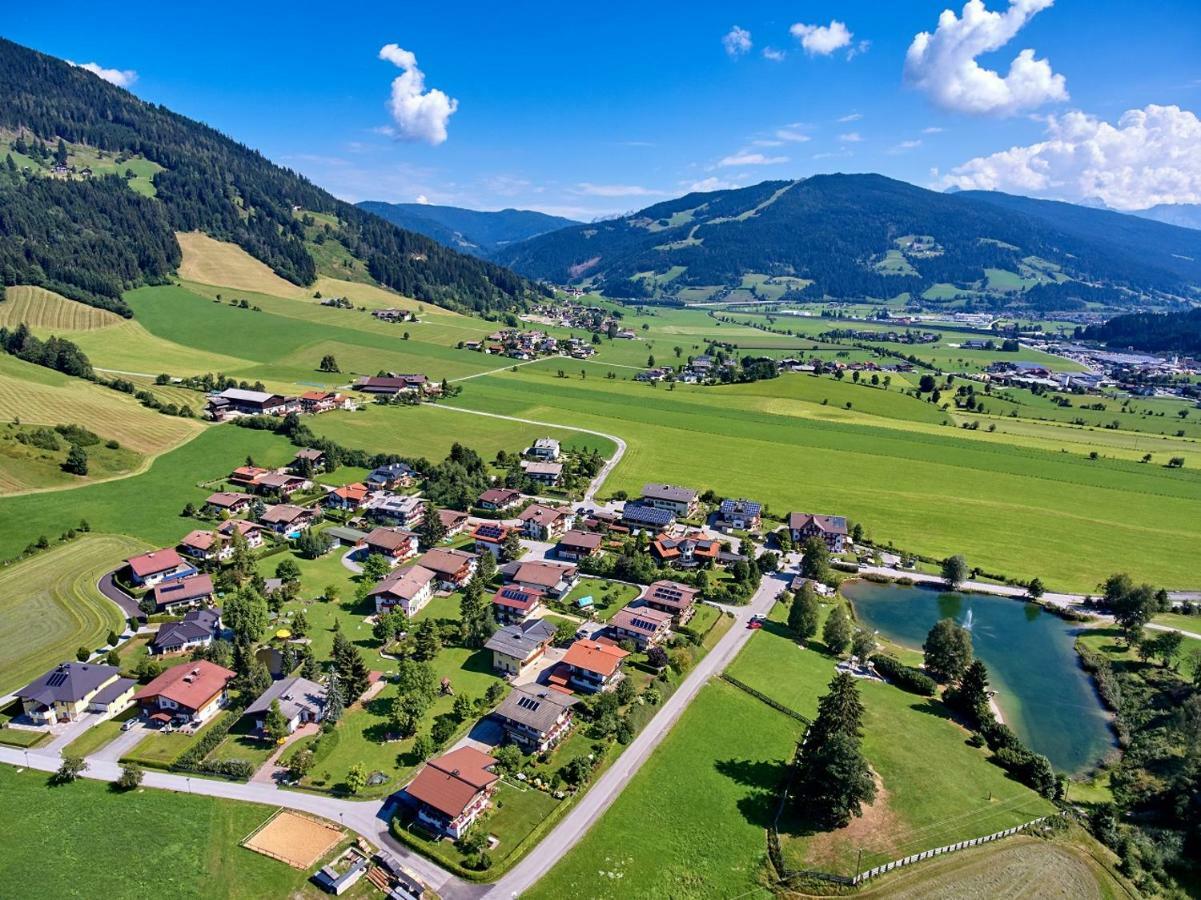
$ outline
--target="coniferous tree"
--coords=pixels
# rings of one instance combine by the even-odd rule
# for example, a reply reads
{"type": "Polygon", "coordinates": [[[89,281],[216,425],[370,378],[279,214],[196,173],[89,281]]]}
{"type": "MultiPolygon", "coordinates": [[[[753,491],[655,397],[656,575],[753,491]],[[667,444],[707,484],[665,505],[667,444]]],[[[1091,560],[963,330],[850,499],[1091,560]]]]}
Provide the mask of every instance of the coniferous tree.
{"type": "Polygon", "coordinates": [[[805,583],[800,590],[794,596],[788,614],[788,625],[794,636],[800,641],[807,641],[816,634],[820,615],[820,609],[816,593],[810,583],[805,583]]]}
{"type": "Polygon", "coordinates": [[[869,768],[861,752],[861,723],[864,710],[853,678],[849,673],[839,672],[829,683],[829,692],[819,700],[818,715],[808,730],[798,763],[794,795],[804,814],[821,828],[843,828],[852,817],[862,815],[862,806],[875,800],[876,787],[869,768]]]}

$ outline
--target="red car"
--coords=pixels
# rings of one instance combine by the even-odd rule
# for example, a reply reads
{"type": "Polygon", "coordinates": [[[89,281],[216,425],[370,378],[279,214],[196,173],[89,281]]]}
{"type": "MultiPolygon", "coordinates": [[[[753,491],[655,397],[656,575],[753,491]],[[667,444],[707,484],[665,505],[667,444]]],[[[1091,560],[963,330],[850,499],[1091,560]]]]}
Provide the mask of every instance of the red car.
{"type": "Polygon", "coordinates": [[[762,628],[763,624],[763,617],[759,616],[754,616],[748,621],[747,628],[754,630],[762,628]]]}

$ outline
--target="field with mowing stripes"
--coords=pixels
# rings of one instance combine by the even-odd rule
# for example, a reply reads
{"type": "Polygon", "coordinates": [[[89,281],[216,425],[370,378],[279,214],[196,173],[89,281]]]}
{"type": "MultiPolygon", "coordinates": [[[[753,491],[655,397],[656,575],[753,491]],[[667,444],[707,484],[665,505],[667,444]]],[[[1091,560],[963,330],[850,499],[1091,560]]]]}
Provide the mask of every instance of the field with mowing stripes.
{"type": "Polygon", "coordinates": [[[6,287],[4,300],[0,302],[0,325],[11,329],[24,322],[33,330],[59,334],[105,328],[123,322],[122,317],[114,313],[71,300],[41,287],[19,285],[6,287]]]}
{"type": "Polygon", "coordinates": [[[74,659],[78,647],[100,648],[110,630],[123,631],[123,618],[118,608],[100,594],[95,585],[101,575],[120,564],[120,560],[150,548],[141,541],[118,535],[90,533],[0,571],[0,695],[21,687],[59,661],[74,659]]]}

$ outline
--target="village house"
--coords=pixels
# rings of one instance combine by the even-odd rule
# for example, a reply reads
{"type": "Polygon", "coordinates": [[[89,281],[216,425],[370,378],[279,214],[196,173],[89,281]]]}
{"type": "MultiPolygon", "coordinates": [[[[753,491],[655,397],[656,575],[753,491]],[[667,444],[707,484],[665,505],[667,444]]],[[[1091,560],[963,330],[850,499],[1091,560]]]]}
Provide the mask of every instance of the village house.
{"type": "Polygon", "coordinates": [[[402,323],[416,321],[416,315],[410,310],[391,308],[385,309],[377,309],[372,311],[371,315],[378,320],[391,323],[402,323]]]}
{"type": "Polygon", "coordinates": [[[207,574],[198,574],[190,577],[160,583],[155,586],[152,593],[156,613],[175,612],[187,608],[210,603],[214,592],[214,588],[211,576],[207,574]]]}
{"type": "Polygon", "coordinates": [[[693,489],[658,483],[648,483],[643,486],[640,501],[642,505],[669,511],[678,517],[689,518],[699,510],[699,493],[693,489]]]}
{"type": "Polygon", "coordinates": [[[718,561],[721,551],[721,545],[719,541],[709,538],[701,530],[688,529],[678,536],[666,532],[658,534],[650,545],[651,553],[661,562],[683,568],[689,568],[706,565],[718,561]]]}
{"type": "Polygon", "coordinates": [[[364,514],[369,518],[375,521],[409,530],[413,530],[425,520],[425,503],[420,497],[413,495],[380,494],[372,498],[367,504],[364,514]]]}
{"type": "Polygon", "coordinates": [[[566,675],[552,675],[550,683],[555,684],[559,680],[565,680],[566,685],[589,693],[595,693],[610,690],[624,677],[621,666],[623,661],[629,654],[617,645],[603,640],[584,639],[575,641],[568,649],[560,666],[566,670],[566,675]]]}
{"type": "Polygon", "coordinates": [[[410,487],[415,481],[417,474],[408,464],[401,462],[396,462],[377,467],[366,477],[366,484],[374,490],[393,490],[410,487]]]}
{"type": "Polygon", "coordinates": [[[216,422],[240,416],[270,415],[275,416],[283,415],[300,405],[296,401],[273,393],[235,388],[230,388],[209,396],[206,408],[207,415],[216,422]]]}
{"type": "Polygon", "coordinates": [[[118,667],[76,662],[66,662],[57,666],[19,690],[14,695],[21,701],[23,714],[36,724],[43,725],[74,721],[85,712],[113,715],[127,707],[132,699],[136,681],[121,677],[118,667]]]}
{"type": "Polygon", "coordinates": [[[148,646],[148,651],[153,655],[184,652],[209,645],[222,634],[221,610],[214,608],[194,609],[186,613],[181,621],[162,623],[148,646]]]}
{"type": "Polygon", "coordinates": [[[197,529],[190,532],[182,538],[178,546],[183,554],[192,558],[204,561],[214,561],[227,559],[233,552],[232,545],[217,532],[197,529]]]}
{"type": "Polygon", "coordinates": [[[617,612],[608,623],[608,629],[614,640],[632,640],[639,650],[644,650],[650,646],[657,646],[669,638],[672,621],[672,615],[647,606],[627,605],[617,612]]]}
{"type": "Polygon", "coordinates": [[[298,536],[305,529],[311,526],[317,518],[317,510],[288,504],[279,504],[268,507],[259,518],[259,522],[264,526],[277,533],[283,534],[290,538],[298,536]]]}
{"type": "Polygon", "coordinates": [[[556,636],[556,626],[542,619],[528,619],[524,621],[505,625],[494,632],[485,645],[485,649],[493,651],[493,668],[512,677],[518,677],[532,664],[539,659],[556,636]]]}
{"type": "Polygon", "coordinates": [[[717,528],[725,530],[739,530],[752,531],[760,528],[762,504],[744,499],[724,499],[721,504],[715,522],[717,528]]]}
{"type": "Polygon", "coordinates": [[[598,533],[580,530],[569,530],[559,540],[554,552],[558,558],[576,562],[599,554],[604,538],[598,533]]]}
{"type": "Polygon", "coordinates": [[[194,566],[182,559],[179,553],[173,548],[164,548],[139,555],[125,560],[133,583],[139,587],[152,587],[164,581],[176,580],[195,574],[197,570],[194,566]]]}
{"type": "Polygon", "coordinates": [[[322,504],[328,509],[333,509],[350,512],[357,512],[367,504],[369,496],[369,489],[363,483],[351,483],[330,490],[322,500],[322,504]]]}
{"type": "Polygon", "coordinates": [[[447,539],[459,534],[466,528],[469,523],[469,514],[457,510],[443,509],[437,509],[436,513],[445,532],[447,539]]]}
{"type": "Polygon", "coordinates": [[[419,537],[413,532],[397,528],[377,527],[367,534],[363,541],[364,548],[368,554],[376,554],[384,557],[392,566],[417,554],[419,547],[419,537]]]}
{"type": "Polygon", "coordinates": [[[293,494],[303,491],[307,491],[313,489],[313,482],[307,478],[289,473],[280,471],[267,473],[258,477],[253,485],[257,492],[264,495],[275,497],[286,502],[293,494]]]}
{"type": "Polygon", "coordinates": [[[632,502],[624,503],[620,521],[627,527],[632,528],[661,530],[669,527],[675,523],[675,514],[670,510],[632,502]]]}
{"type": "Polygon", "coordinates": [[[410,618],[420,612],[431,599],[438,584],[438,575],[433,571],[419,563],[391,573],[375,585],[368,595],[374,599],[377,615],[389,612],[398,607],[410,618]]]}
{"type": "Polygon", "coordinates": [[[840,553],[844,550],[848,534],[847,521],[845,517],[820,515],[798,512],[791,512],[788,517],[787,524],[793,544],[798,547],[808,538],[819,537],[824,540],[830,552],[840,553]]]}
{"type": "Polygon", "coordinates": [[[522,461],[521,466],[524,472],[525,476],[538,483],[549,486],[553,486],[558,484],[562,476],[564,465],[558,462],[530,461],[522,461]]]}
{"type": "Polygon", "coordinates": [[[501,624],[525,621],[542,606],[543,592],[512,585],[506,585],[497,590],[492,599],[492,609],[495,620],[501,624]]]}
{"type": "Polygon", "coordinates": [[[463,587],[476,571],[477,559],[475,554],[453,549],[434,548],[429,550],[419,558],[418,564],[434,572],[438,580],[439,587],[446,590],[455,590],[463,587]]]}
{"type": "Polygon", "coordinates": [[[527,455],[534,459],[549,461],[557,461],[561,454],[561,445],[558,440],[548,437],[537,439],[527,451],[527,455]]]}
{"type": "Polygon", "coordinates": [[[220,525],[217,530],[224,537],[232,539],[234,534],[240,534],[250,549],[260,548],[264,544],[263,529],[258,524],[244,520],[228,520],[220,525]]]}
{"type": "Polygon", "coordinates": [[[371,376],[358,379],[354,384],[355,389],[361,392],[377,395],[390,396],[395,396],[402,393],[435,393],[435,387],[424,374],[390,374],[386,376],[371,376]]]}
{"type": "Polygon", "coordinates": [[[282,713],[287,723],[287,731],[290,735],[301,725],[320,722],[324,716],[327,700],[327,689],[322,685],[300,676],[293,676],[275,682],[254,700],[241,715],[253,718],[255,730],[261,734],[265,732],[265,722],[273,702],[278,701],[282,713]]]}
{"type": "Polygon", "coordinates": [[[259,479],[265,475],[270,474],[271,470],[253,465],[244,465],[234,469],[227,479],[233,485],[251,490],[255,489],[259,479]]]}
{"type": "Polygon", "coordinates": [[[140,706],[144,715],[154,722],[165,724],[180,721],[196,725],[205,723],[224,706],[228,699],[228,683],[236,677],[236,673],[206,660],[199,660],[181,664],[168,669],[138,691],[133,698],[140,706]]]}
{"type": "Polygon", "coordinates": [[[521,587],[546,593],[553,598],[562,597],[571,590],[578,578],[579,572],[577,566],[538,561],[516,562],[510,569],[511,573],[510,579],[512,583],[521,587]]]}
{"type": "Polygon", "coordinates": [[[660,580],[649,584],[640,599],[641,603],[650,608],[671,614],[676,624],[684,624],[692,617],[700,593],[700,589],[677,582],[668,580],[660,580]]]}
{"type": "Polygon", "coordinates": [[[574,513],[567,507],[554,507],[535,502],[525,509],[519,517],[523,534],[531,540],[546,541],[564,532],[574,520],[574,513]]]}
{"type": "Polygon", "coordinates": [[[494,557],[499,559],[503,552],[505,541],[512,530],[510,526],[495,522],[483,522],[475,527],[472,533],[474,541],[474,549],[476,553],[490,552],[494,557]]]}
{"type": "Polygon", "coordinates": [[[416,818],[427,827],[457,840],[466,833],[474,821],[488,809],[499,778],[492,770],[496,763],[496,759],[470,746],[465,746],[429,761],[403,791],[402,796],[415,810],[416,818]]]}
{"type": "Polygon", "coordinates": [[[357,405],[351,397],[334,392],[324,391],[307,391],[299,397],[301,411],[308,414],[318,414],[338,409],[350,411],[357,409],[357,405]]]}
{"type": "Polygon", "coordinates": [[[239,492],[214,492],[207,497],[203,508],[205,512],[212,514],[223,514],[236,515],[248,509],[254,501],[254,497],[250,494],[239,492]]]}
{"type": "Polygon", "coordinates": [[[477,499],[476,506],[484,510],[500,512],[516,506],[521,500],[521,492],[508,488],[491,488],[481,493],[477,499]]]}
{"type": "Polygon", "coordinates": [[[324,471],[327,461],[325,452],[319,449],[307,448],[298,451],[287,467],[292,473],[303,476],[318,472],[324,471]]]}
{"type": "Polygon", "coordinates": [[[574,696],[535,684],[515,686],[492,714],[500,721],[507,738],[516,744],[526,753],[543,753],[555,747],[569,731],[573,722],[572,706],[579,701],[574,696]]]}

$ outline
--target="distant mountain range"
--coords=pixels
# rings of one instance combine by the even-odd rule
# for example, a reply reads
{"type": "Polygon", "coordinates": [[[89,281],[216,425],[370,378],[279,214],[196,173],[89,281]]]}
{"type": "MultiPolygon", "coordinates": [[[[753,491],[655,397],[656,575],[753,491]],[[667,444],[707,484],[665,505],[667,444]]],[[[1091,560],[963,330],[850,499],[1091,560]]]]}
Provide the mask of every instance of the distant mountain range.
{"type": "Polygon", "coordinates": [[[1161,204],[1143,210],[1133,211],[1132,215],[1186,228],[1201,229],[1201,204],[1161,204]]]}
{"type": "Polygon", "coordinates": [[[507,269],[455,251],[423,235],[407,231],[340,200],[300,176],[205,125],[142,100],[80,68],[0,38],[0,274],[6,284],[38,284],[78,300],[131,315],[120,293],[139,284],[161,282],[178,267],[182,255],[174,232],[200,230],[217,239],[234,242],[289,281],[309,286],[318,274],[342,275],[330,259],[352,256],[373,279],[408,296],[453,307],[480,310],[508,310],[522,305],[538,289],[507,269]],[[87,165],[74,166],[71,159],[88,159],[87,165]]]}
{"type": "Polygon", "coordinates": [[[1201,233],[1110,211],[989,192],[938,193],[878,175],[833,174],[792,181],[771,181],[740,189],[689,194],[614,220],[568,227],[499,249],[492,258],[531,278],[598,287],[612,296],[676,301],[799,298],[891,298],[904,293],[962,307],[1070,310],[1098,303],[1113,306],[1201,299],[1201,233]]]}
{"type": "Polygon", "coordinates": [[[388,203],[380,201],[361,201],[357,206],[408,230],[423,234],[453,249],[486,258],[508,245],[579,223],[573,220],[528,210],[506,209],[498,211],[480,211],[450,206],[412,203],[388,203]]]}

